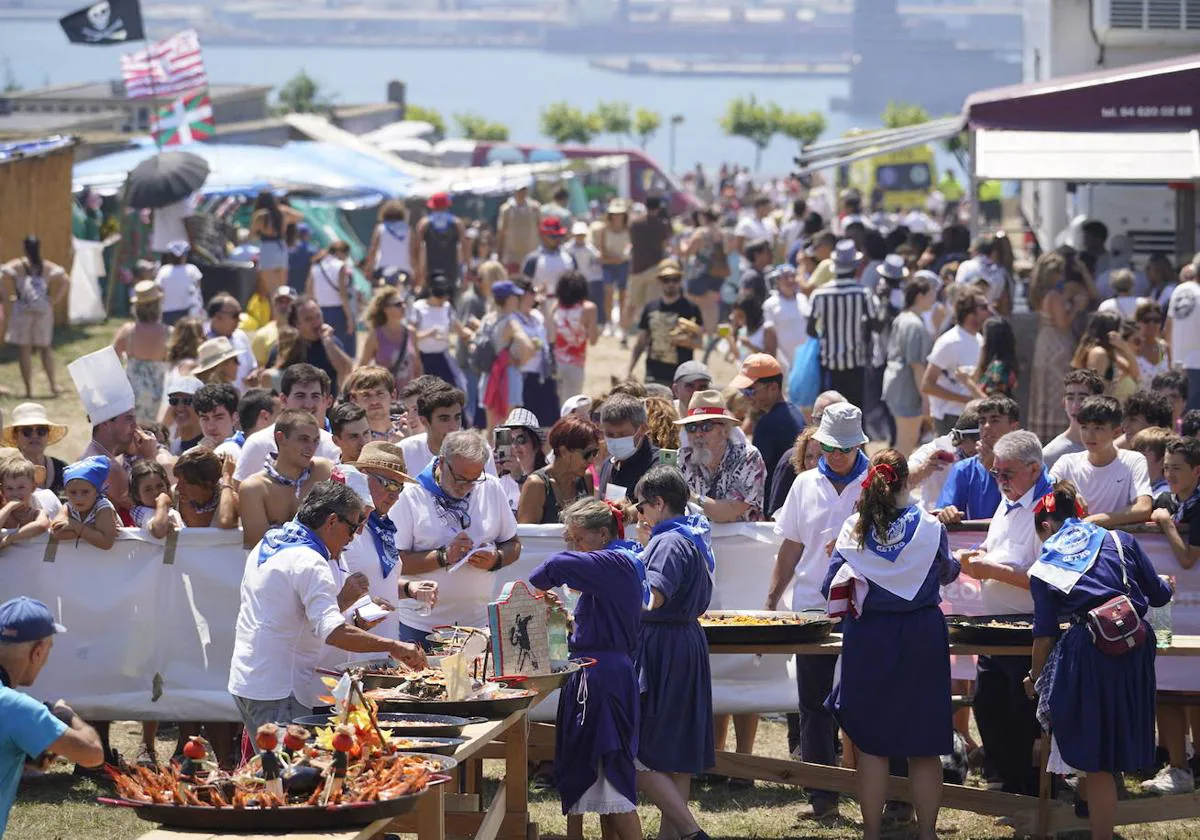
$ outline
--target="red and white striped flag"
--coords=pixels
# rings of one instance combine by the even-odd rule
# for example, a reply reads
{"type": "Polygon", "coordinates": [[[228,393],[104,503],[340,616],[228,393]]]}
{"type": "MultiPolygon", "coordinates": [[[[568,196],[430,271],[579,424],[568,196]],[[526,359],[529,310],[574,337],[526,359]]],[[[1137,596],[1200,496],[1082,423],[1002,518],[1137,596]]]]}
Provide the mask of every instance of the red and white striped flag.
{"type": "Polygon", "coordinates": [[[208,82],[196,30],[185,30],[138,52],[121,56],[121,70],[128,98],[139,98],[157,95],[176,95],[208,86],[208,82]]]}

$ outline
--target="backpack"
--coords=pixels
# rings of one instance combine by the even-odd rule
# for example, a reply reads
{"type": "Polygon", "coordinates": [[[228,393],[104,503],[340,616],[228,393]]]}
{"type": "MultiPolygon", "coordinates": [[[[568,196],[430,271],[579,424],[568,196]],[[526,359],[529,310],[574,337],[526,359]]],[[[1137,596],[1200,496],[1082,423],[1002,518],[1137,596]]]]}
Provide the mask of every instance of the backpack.
{"type": "Polygon", "coordinates": [[[467,356],[468,364],[474,372],[480,375],[490,372],[499,353],[492,340],[494,331],[501,322],[488,318],[482,323],[468,343],[467,356]]]}

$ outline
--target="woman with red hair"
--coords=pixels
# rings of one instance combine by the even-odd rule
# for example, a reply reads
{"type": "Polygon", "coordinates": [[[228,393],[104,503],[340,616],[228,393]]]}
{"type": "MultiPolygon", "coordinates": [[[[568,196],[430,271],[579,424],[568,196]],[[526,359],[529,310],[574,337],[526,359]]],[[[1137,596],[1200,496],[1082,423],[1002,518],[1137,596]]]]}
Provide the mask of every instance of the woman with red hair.
{"type": "Polygon", "coordinates": [[[553,463],[532,473],[522,487],[517,514],[518,524],[558,524],[560,513],[578,499],[592,496],[595,490],[589,470],[599,450],[600,430],[592,421],[570,414],[555,423],[550,429],[548,441],[553,457],[553,463]]]}

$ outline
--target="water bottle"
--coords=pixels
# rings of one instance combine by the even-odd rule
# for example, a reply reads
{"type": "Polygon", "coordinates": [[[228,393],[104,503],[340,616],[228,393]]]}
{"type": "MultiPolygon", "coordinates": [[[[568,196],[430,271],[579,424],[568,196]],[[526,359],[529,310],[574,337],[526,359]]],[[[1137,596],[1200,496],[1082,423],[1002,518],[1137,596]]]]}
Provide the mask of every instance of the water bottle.
{"type": "Polygon", "coordinates": [[[549,653],[552,662],[563,662],[569,660],[568,627],[567,617],[564,610],[558,607],[551,607],[548,619],[549,653]]]}
{"type": "MultiPolygon", "coordinates": [[[[1172,645],[1173,634],[1172,601],[1168,601],[1163,607],[1150,607],[1147,616],[1148,621],[1156,636],[1156,646],[1160,649],[1168,648],[1172,645]]],[[[1167,576],[1160,576],[1173,590],[1175,583],[1174,578],[1167,576]]]]}

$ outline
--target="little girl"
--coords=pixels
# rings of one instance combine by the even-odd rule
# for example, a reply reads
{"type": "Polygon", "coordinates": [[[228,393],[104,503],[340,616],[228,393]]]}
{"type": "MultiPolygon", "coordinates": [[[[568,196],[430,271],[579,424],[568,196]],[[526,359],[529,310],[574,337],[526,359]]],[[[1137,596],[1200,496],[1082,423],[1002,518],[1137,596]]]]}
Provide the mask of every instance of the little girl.
{"type": "Polygon", "coordinates": [[[140,460],[134,465],[131,475],[131,498],[135,504],[130,511],[135,525],[146,530],[155,538],[162,539],[173,531],[184,527],[179,515],[173,507],[173,501],[165,469],[154,460],[140,460]]]}
{"type": "Polygon", "coordinates": [[[81,538],[90,544],[103,550],[111,549],[115,542],[118,526],[117,512],[111,501],[104,496],[103,488],[108,477],[110,462],[106,456],[99,455],[86,458],[67,467],[64,474],[67,502],[54,519],[50,526],[50,533],[60,539],[74,535],[77,543],[81,538]]]}
{"type": "Polygon", "coordinates": [[[1002,318],[994,317],[987,320],[982,329],[983,341],[978,362],[972,374],[963,369],[958,370],[958,380],[972,391],[973,398],[984,398],[994,395],[1015,397],[1019,368],[1016,351],[1016,340],[1010,323],[1002,318]]]}
{"type": "Polygon", "coordinates": [[[18,455],[0,460],[0,487],[3,491],[3,505],[0,509],[0,529],[13,529],[0,538],[0,550],[19,541],[31,539],[48,531],[51,521],[34,496],[37,485],[35,465],[18,455]]]}
{"type": "Polygon", "coordinates": [[[181,318],[190,315],[200,316],[203,308],[200,285],[202,274],[198,267],[187,262],[187,258],[190,248],[186,241],[178,240],[169,242],[163,264],[154,279],[163,292],[162,309],[162,322],[168,326],[172,326],[181,318]]]}

